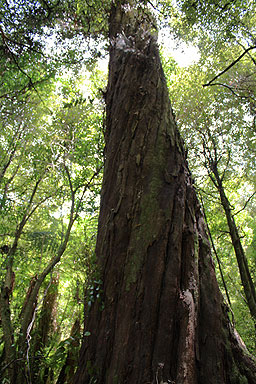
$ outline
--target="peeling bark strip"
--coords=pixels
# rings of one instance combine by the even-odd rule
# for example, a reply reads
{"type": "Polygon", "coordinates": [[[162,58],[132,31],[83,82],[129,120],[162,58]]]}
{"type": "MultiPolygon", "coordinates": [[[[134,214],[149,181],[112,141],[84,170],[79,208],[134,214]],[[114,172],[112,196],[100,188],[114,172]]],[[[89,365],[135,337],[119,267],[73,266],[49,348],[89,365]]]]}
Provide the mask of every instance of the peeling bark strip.
{"type": "Polygon", "coordinates": [[[178,384],[256,384],[256,369],[254,361],[242,350],[232,331],[217,284],[204,222],[191,180],[184,153],[182,143],[172,113],[165,80],[159,56],[156,39],[152,34],[148,15],[142,15],[126,6],[112,9],[110,30],[111,46],[110,50],[109,79],[107,97],[106,157],[96,252],[98,265],[103,283],[101,299],[95,301],[89,310],[86,322],[86,336],[82,347],[79,366],[75,380],[75,384],[153,384],[167,382],[178,384]]]}
{"type": "Polygon", "coordinates": [[[177,376],[177,382],[181,382],[184,384],[188,384],[192,382],[196,382],[195,369],[195,365],[196,365],[194,349],[195,349],[195,338],[196,318],[195,305],[193,297],[191,291],[187,290],[185,292],[180,294],[180,298],[183,311],[181,310],[182,315],[180,331],[179,347],[178,352],[177,359],[178,363],[177,376]]]}

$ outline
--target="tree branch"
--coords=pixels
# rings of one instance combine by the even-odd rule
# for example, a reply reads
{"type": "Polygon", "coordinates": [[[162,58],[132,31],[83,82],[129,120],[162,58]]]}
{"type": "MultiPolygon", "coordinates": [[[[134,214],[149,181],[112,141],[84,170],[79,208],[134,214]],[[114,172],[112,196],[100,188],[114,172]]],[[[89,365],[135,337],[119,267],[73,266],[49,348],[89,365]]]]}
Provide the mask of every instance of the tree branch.
{"type": "Polygon", "coordinates": [[[9,153],[9,157],[3,166],[3,167],[0,173],[0,181],[2,180],[4,176],[14,157],[17,150],[18,144],[19,141],[22,135],[24,129],[22,128],[22,124],[19,124],[19,126],[17,130],[15,131],[11,142],[8,150],[10,154],[9,153]],[[14,147],[11,149],[12,145],[14,147]],[[21,127],[21,131],[20,129],[21,127]]]}
{"type": "Polygon", "coordinates": [[[251,50],[256,48],[256,45],[248,48],[235,60],[227,67],[221,72],[212,79],[212,80],[205,84],[203,84],[203,87],[209,86],[218,78],[225,73],[231,68],[238,62],[240,61],[243,56],[251,50]]]}
{"type": "Polygon", "coordinates": [[[228,155],[227,161],[222,175],[220,178],[222,183],[224,181],[225,175],[227,171],[230,161],[231,157],[231,148],[227,148],[229,149],[227,151],[228,155]]]}
{"type": "MultiPolygon", "coordinates": [[[[229,86],[225,84],[221,83],[210,83],[212,84],[207,84],[207,85],[212,86],[222,86],[230,90],[232,93],[233,94],[237,97],[244,98],[248,98],[245,96],[243,96],[236,93],[232,88],[232,87],[229,86]]],[[[205,86],[206,86],[206,85],[202,85],[205,86]]]]}
{"type": "Polygon", "coordinates": [[[86,191],[87,191],[88,188],[90,188],[91,184],[94,179],[100,172],[103,167],[103,165],[101,165],[94,173],[91,177],[87,184],[85,185],[84,186],[82,194],[79,200],[79,201],[75,215],[75,221],[77,218],[79,213],[79,209],[81,205],[82,201],[86,191]]]}
{"type": "MultiPolygon", "coordinates": [[[[250,56],[252,55],[248,53],[248,55],[251,59],[255,66],[256,66],[256,61],[253,56],[250,56]]],[[[237,41],[238,45],[240,45],[244,50],[245,52],[246,50],[246,49],[243,45],[243,44],[238,41],[238,43],[237,41]]]]}
{"type": "Polygon", "coordinates": [[[247,205],[254,196],[256,194],[256,190],[247,200],[243,207],[239,210],[232,215],[234,216],[238,214],[245,209],[247,205]]]}

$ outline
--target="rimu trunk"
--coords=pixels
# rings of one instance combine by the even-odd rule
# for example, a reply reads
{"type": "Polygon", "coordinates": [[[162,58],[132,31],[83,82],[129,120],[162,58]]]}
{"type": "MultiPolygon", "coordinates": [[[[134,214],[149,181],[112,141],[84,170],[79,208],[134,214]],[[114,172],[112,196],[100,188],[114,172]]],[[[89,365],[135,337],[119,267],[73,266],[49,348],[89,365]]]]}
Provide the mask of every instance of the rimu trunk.
{"type": "Polygon", "coordinates": [[[218,287],[203,218],[196,196],[184,154],[183,145],[173,117],[155,35],[151,33],[150,15],[140,14],[126,6],[113,6],[110,24],[110,58],[107,97],[106,156],[96,252],[98,269],[103,283],[100,287],[101,297],[93,302],[86,320],[86,329],[91,335],[84,338],[75,384],[146,384],[167,381],[177,384],[195,384],[256,383],[256,369],[253,359],[243,352],[231,328],[221,294],[218,287]]]}

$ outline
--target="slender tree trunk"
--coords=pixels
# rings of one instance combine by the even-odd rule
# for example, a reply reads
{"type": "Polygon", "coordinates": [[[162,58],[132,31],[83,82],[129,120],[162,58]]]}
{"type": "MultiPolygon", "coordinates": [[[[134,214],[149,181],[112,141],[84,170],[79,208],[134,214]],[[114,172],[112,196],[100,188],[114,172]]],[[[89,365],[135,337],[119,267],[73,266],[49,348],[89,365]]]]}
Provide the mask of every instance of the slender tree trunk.
{"type": "Polygon", "coordinates": [[[213,181],[218,190],[221,200],[221,204],[224,210],[227,222],[232,243],[235,253],[239,270],[241,280],[250,313],[256,323],[256,293],[255,288],[250,272],[247,259],[244,251],[234,217],[233,217],[229,201],[225,193],[225,190],[220,177],[218,170],[217,164],[213,163],[211,168],[214,175],[214,179],[213,181]]]}
{"type": "Polygon", "coordinates": [[[77,364],[78,356],[80,341],[80,320],[76,319],[72,327],[70,335],[71,342],[70,345],[65,362],[61,370],[56,384],[68,384],[72,383],[75,371],[77,364]]]}
{"type": "Polygon", "coordinates": [[[59,277],[58,273],[52,280],[50,285],[45,295],[40,313],[39,321],[38,321],[37,325],[33,331],[31,342],[30,363],[30,375],[32,383],[43,384],[47,381],[44,378],[44,373],[49,371],[45,361],[44,350],[49,344],[49,339],[56,330],[57,299],[58,293],[59,277]]]}
{"type": "Polygon", "coordinates": [[[86,320],[86,329],[91,335],[85,337],[81,351],[79,365],[75,380],[75,384],[144,384],[170,382],[177,384],[195,384],[256,383],[256,367],[253,359],[243,351],[233,333],[217,283],[203,218],[194,190],[184,154],[183,145],[172,114],[165,80],[159,56],[156,39],[149,31],[153,28],[148,22],[148,15],[140,15],[126,7],[113,7],[110,26],[110,56],[107,98],[106,157],[96,251],[98,268],[103,282],[101,298],[93,302],[86,320]]]}
{"type": "MultiPolygon", "coordinates": [[[[4,362],[6,362],[6,368],[8,371],[8,375],[12,383],[14,383],[16,378],[17,371],[16,362],[16,352],[14,344],[14,335],[11,318],[10,306],[9,299],[10,301],[10,296],[12,292],[12,282],[7,277],[1,287],[0,298],[1,321],[1,325],[3,332],[3,336],[5,352],[5,357],[4,362]]],[[[13,272],[10,268],[10,278],[13,272]]],[[[8,275],[6,273],[6,278],[8,275]]],[[[2,367],[3,371],[5,369],[2,367]]]]}

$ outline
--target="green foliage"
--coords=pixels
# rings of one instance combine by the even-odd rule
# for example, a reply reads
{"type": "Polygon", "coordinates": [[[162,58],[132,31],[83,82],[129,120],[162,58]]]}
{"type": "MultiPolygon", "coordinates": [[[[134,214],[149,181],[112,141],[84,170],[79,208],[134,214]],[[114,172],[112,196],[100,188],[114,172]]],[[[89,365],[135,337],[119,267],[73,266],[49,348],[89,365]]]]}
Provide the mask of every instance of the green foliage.
{"type": "Polygon", "coordinates": [[[77,0],[77,14],[80,19],[82,23],[84,32],[96,37],[107,37],[108,33],[108,17],[107,17],[110,13],[111,1],[109,0],[103,2],[99,0],[91,1],[85,1],[77,0]]]}
{"type": "Polygon", "coordinates": [[[183,40],[190,41],[195,39],[203,44],[203,40],[206,39],[205,43],[207,44],[209,39],[216,44],[233,40],[242,35],[246,39],[252,39],[255,25],[255,2],[244,0],[232,2],[211,0],[207,2],[186,0],[179,0],[174,3],[170,1],[160,1],[162,11],[169,20],[169,25],[174,33],[183,40]]]}
{"type": "Polygon", "coordinates": [[[0,63],[1,71],[0,98],[12,99],[16,98],[21,99],[49,84],[54,78],[57,70],[63,72],[63,68],[72,68],[77,72],[85,62],[90,67],[102,53],[102,43],[107,35],[107,15],[109,11],[110,1],[85,2],[65,0],[55,2],[30,0],[18,0],[14,2],[8,2],[0,0],[0,63]],[[100,50],[98,44],[101,39],[100,50]]]}
{"type": "MultiPolygon", "coordinates": [[[[10,305],[15,342],[18,350],[18,341],[21,334],[21,314],[32,284],[64,249],[65,255],[58,265],[57,270],[60,276],[58,298],[56,304],[55,322],[58,329],[56,334],[49,333],[47,343],[34,354],[44,363],[43,376],[47,367],[57,374],[63,362],[63,357],[66,353],[70,330],[75,316],[83,314],[82,305],[84,301],[84,286],[91,273],[91,261],[95,245],[103,155],[103,116],[104,105],[100,88],[105,86],[105,75],[100,73],[96,66],[90,76],[84,68],[74,82],[74,73],[70,71],[51,82],[36,92],[31,92],[25,99],[17,98],[11,104],[7,98],[2,98],[1,110],[0,163],[0,227],[1,231],[0,248],[15,249],[12,268],[15,273],[15,286],[13,290],[10,305]]],[[[49,279],[45,280],[34,305],[37,313],[34,325],[35,332],[31,332],[32,342],[39,332],[42,301],[48,289],[49,279]]],[[[8,265],[8,255],[1,251],[0,258],[2,266],[8,265]]],[[[2,285],[5,279],[5,269],[1,268],[2,285]]],[[[43,383],[46,377],[40,377],[43,383]]],[[[30,373],[36,376],[36,371],[30,373]]],[[[35,370],[37,365],[32,364],[35,370]]]]}

